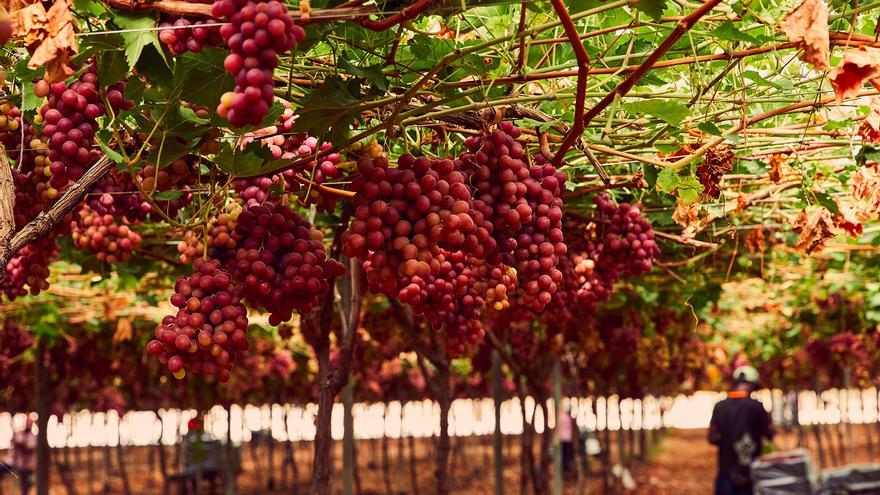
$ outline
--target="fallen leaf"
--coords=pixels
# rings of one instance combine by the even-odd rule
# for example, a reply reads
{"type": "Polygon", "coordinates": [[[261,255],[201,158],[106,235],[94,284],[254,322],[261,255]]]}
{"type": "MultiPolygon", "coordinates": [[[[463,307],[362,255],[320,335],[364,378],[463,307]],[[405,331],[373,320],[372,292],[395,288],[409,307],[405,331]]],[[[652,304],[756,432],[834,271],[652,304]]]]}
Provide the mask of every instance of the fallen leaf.
{"type": "Polygon", "coordinates": [[[876,79],[880,74],[880,50],[861,46],[846,51],[840,64],[830,72],[829,77],[836,94],[838,103],[842,102],[843,99],[856,96],[866,80],[876,79]]]}
{"type": "Polygon", "coordinates": [[[862,220],[871,220],[880,213],[880,171],[877,164],[861,168],[852,176],[850,184],[852,197],[857,201],[855,208],[856,216],[862,220]]]}
{"type": "Polygon", "coordinates": [[[49,83],[60,81],[72,75],[74,71],[70,64],[72,58],[77,52],[73,17],[68,0],[60,0],[54,2],[47,12],[41,2],[33,3],[14,12],[12,16],[14,37],[22,39],[28,47],[32,55],[28,63],[30,69],[45,67],[45,78],[49,83]]]}
{"type": "Polygon", "coordinates": [[[838,213],[835,219],[835,223],[837,227],[845,232],[851,237],[855,239],[860,238],[863,233],[863,226],[857,215],[856,209],[849,205],[840,205],[838,213]]]}
{"type": "Polygon", "coordinates": [[[808,255],[817,249],[821,250],[827,240],[836,236],[834,229],[835,225],[832,215],[829,210],[823,207],[815,207],[812,212],[808,213],[806,209],[801,211],[795,222],[793,231],[800,234],[799,238],[794,245],[794,248],[808,255]]]}
{"type": "Polygon", "coordinates": [[[789,41],[793,43],[797,48],[802,50],[801,60],[810,64],[818,71],[829,69],[829,58],[830,44],[828,23],[829,11],[823,0],[804,0],[799,6],[785,16],[780,25],[781,30],[788,36],[789,41]]]}
{"type": "Polygon", "coordinates": [[[679,200],[676,203],[672,218],[677,224],[683,227],[681,237],[686,240],[692,239],[696,236],[697,230],[700,224],[700,220],[699,215],[700,207],[698,203],[692,203],[686,204],[679,200]]]}

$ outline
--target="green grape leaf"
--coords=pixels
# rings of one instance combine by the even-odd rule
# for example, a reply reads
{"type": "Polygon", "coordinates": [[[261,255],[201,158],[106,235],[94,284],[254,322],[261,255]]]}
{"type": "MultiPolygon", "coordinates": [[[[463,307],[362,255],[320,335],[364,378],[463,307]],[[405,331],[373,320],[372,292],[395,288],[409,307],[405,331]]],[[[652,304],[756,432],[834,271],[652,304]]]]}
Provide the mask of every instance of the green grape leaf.
{"type": "Polygon", "coordinates": [[[161,55],[166,65],[168,64],[163,47],[158,38],[158,32],[151,29],[157,27],[157,20],[149,16],[140,16],[125,14],[117,14],[114,18],[113,22],[123,30],[128,31],[120,33],[125,42],[125,55],[129,65],[129,69],[134,68],[146,47],[151,46],[161,55]]]}
{"type": "Polygon", "coordinates": [[[674,126],[678,126],[690,114],[690,110],[683,104],[674,100],[649,99],[642,101],[627,103],[622,106],[629,112],[638,115],[651,115],[660,119],[674,126]]]}

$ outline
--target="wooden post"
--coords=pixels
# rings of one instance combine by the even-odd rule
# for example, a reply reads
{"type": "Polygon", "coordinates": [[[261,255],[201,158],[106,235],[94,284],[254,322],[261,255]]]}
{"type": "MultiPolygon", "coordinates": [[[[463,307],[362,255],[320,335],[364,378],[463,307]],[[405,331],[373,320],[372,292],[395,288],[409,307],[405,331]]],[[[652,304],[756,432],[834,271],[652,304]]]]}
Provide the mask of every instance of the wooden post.
{"type": "MultiPolygon", "coordinates": [[[[563,487],[563,475],[562,448],[559,427],[559,422],[564,412],[562,408],[561,379],[561,365],[558,356],[553,363],[552,376],[552,380],[554,407],[554,420],[555,426],[553,434],[553,495],[562,495],[563,487]]],[[[549,418],[545,418],[545,428],[549,428],[549,418]]]]}
{"type": "Polygon", "coordinates": [[[492,393],[494,408],[494,428],[493,441],[494,463],[494,491],[495,495],[504,495],[503,475],[504,464],[502,444],[501,419],[502,385],[501,372],[501,358],[497,349],[492,351],[492,393]]]}
{"type": "Polygon", "coordinates": [[[35,387],[35,397],[36,401],[35,408],[38,415],[37,422],[38,430],[36,456],[36,485],[37,495],[49,495],[50,473],[50,453],[47,433],[49,416],[48,383],[46,364],[47,355],[45,339],[40,337],[37,349],[37,359],[35,387]]]}
{"type": "Polygon", "coordinates": [[[353,382],[350,377],[341,393],[343,406],[343,424],[344,428],[343,437],[343,473],[342,480],[343,486],[342,495],[352,495],[353,491],[354,463],[354,447],[353,424],[352,408],[353,402],[353,382]]]}

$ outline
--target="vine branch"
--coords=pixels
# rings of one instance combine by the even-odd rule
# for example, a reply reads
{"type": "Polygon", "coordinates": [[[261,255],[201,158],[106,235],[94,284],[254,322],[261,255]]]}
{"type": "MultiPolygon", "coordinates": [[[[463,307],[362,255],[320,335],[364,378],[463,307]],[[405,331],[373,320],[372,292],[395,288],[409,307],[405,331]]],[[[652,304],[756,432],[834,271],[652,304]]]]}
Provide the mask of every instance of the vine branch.
{"type": "MultiPolygon", "coordinates": [[[[2,244],[6,247],[0,246],[0,282],[6,278],[6,265],[11,258],[29,243],[44,237],[55,227],[78,205],[97,182],[113,168],[113,161],[107,157],[103,157],[83,175],[84,176],[71,186],[57,202],[49,210],[42,212],[35,218],[13,235],[9,241],[2,244]]],[[[4,151],[0,160],[0,169],[9,167],[4,151]]]]}

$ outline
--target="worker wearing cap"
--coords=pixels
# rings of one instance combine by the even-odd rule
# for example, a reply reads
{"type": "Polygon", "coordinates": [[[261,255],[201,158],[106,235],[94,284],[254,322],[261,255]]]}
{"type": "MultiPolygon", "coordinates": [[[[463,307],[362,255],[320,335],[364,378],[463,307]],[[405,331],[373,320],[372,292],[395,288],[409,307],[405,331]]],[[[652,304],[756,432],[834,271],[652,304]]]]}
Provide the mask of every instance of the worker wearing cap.
{"type": "Polygon", "coordinates": [[[741,366],[735,370],[733,376],[734,386],[725,399],[716,404],[711,418],[709,430],[709,442],[718,447],[718,473],[715,485],[715,495],[752,495],[752,483],[750,473],[750,464],[761,454],[763,438],[772,439],[773,429],[771,417],[760,402],[751,398],[751,393],[759,388],[759,376],[757,370],[750,366],[741,366]]]}

